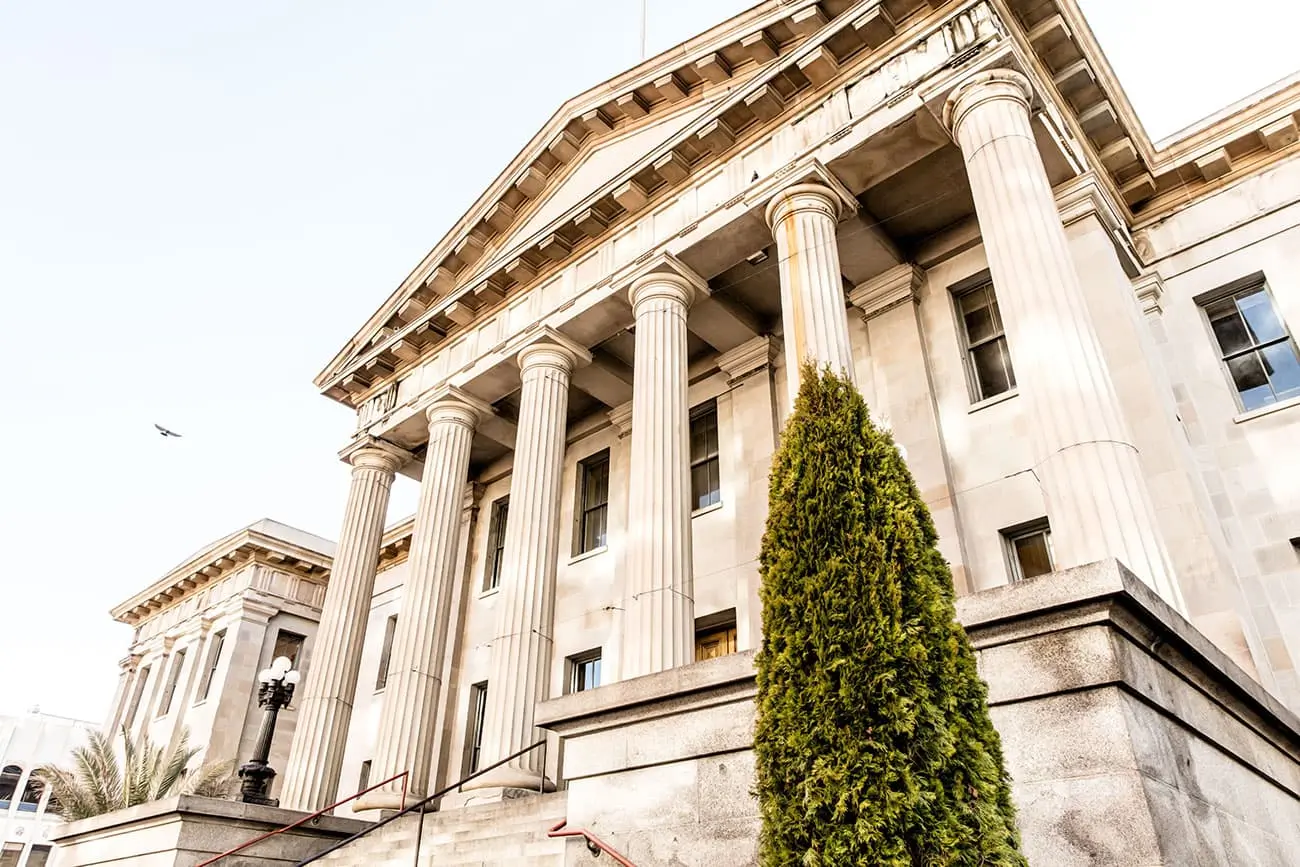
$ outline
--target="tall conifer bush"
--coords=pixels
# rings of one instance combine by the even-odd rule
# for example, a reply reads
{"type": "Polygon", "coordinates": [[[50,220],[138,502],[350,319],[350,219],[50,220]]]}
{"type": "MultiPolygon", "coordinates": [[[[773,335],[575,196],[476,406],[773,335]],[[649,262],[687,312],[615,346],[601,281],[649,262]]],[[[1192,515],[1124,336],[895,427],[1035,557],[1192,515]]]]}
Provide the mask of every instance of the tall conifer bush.
{"type": "Polygon", "coordinates": [[[850,383],[827,370],[804,367],[802,385],[771,473],[769,515],[761,553],[764,643],[758,657],[757,788],[762,815],[761,862],[765,867],[846,867],[859,865],[1024,867],[998,734],[993,727],[967,635],[955,619],[951,574],[938,549],[932,520],[891,437],[871,423],[866,403],[850,383]]]}

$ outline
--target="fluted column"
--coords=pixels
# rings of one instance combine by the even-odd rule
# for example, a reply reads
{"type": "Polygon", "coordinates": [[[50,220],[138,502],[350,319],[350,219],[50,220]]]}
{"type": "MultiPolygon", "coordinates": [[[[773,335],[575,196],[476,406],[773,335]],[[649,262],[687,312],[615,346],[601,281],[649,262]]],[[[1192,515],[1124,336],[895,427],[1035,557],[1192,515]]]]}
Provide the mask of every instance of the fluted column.
{"type": "Polygon", "coordinates": [[[311,812],[328,807],[336,798],[350,721],[382,537],[392,484],[403,457],[394,449],[366,445],[350,455],[352,478],[343,522],[314,644],[312,663],[299,695],[297,723],[280,799],[286,807],[311,812]]]}
{"type": "MultiPolygon", "coordinates": [[[[487,704],[480,767],[485,767],[537,741],[540,733],[534,725],[535,704],[548,697],[553,643],[555,582],[559,552],[561,482],[570,378],[575,365],[591,360],[583,349],[546,340],[523,347],[518,356],[522,382],[516,444],[511,479],[509,519],[507,523],[496,628],[490,654],[487,704]]],[[[536,789],[543,784],[545,769],[541,751],[530,752],[472,782],[467,788],[510,787],[536,789]]]]}
{"type": "MultiPolygon", "coordinates": [[[[457,550],[472,441],[476,426],[491,408],[456,390],[448,389],[427,411],[429,433],[410,553],[381,711],[371,779],[377,781],[408,770],[407,802],[427,796],[430,771],[434,766],[439,738],[436,728],[451,602],[456,579],[457,550]]],[[[402,782],[397,781],[357,799],[355,810],[402,808],[402,782]]]]}
{"type": "Polygon", "coordinates": [[[626,679],[684,665],[694,660],[694,610],[692,560],[687,335],[687,313],[697,291],[692,282],[678,273],[651,273],[636,280],[629,291],[635,318],[635,345],[625,570],[626,589],[621,678],[626,679]]]}
{"type": "Polygon", "coordinates": [[[1046,496],[1057,568],[1069,567],[1117,556],[1177,608],[1184,607],[1157,527],[1134,441],[1123,422],[1120,405],[1069,252],[1066,235],[1030,125],[1031,88],[1024,75],[1000,68],[976,74],[956,90],[945,107],[945,118],[962,151],[1022,398],[1031,419],[1036,474],[1046,496]]]}
{"type": "Polygon", "coordinates": [[[847,310],[836,240],[836,226],[840,212],[840,198],[832,189],[819,184],[797,184],[776,195],[766,208],[766,219],[772,230],[778,251],[787,388],[791,404],[799,388],[801,363],[809,360],[819,367],[826,364],[854,382],[854,368],[848,330],[847,310]]]}

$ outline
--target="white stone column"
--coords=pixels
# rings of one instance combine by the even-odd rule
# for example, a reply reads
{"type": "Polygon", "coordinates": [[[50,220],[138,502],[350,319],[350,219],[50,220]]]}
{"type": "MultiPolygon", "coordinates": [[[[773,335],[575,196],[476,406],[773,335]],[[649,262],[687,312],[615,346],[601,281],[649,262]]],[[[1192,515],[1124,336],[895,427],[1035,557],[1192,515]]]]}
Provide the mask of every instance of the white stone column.
{"type": "Polygon", "coordinates": [[[632,284],[629,295],[635,318],[635,347],[627,530],[625,534],[625,611],[623,624],[621,678],[625,680],[694,662],[694,604],[691,525],[690,428],[688,396],[687,313],[703,281],[670,271],[645,274],[632,284]]]}
{"type": "MultiPolygon", "coordinates": [[[[516,443],[511,478],[509,518],[506,531],[497,620],[490,656],[486,717],[479,767],[486,767],[541,739],[533,721],[536,703],[548,698],[553,644],[555,582],[559,552],[561,486],[570,377],[577,364],[590,362],[590,355],[581,348],[548,336],[523,348],[518,355],[522,383],[516,443]]],[[[544,785],[545,770],[540,749],[517,758],[468,784],[466,788],[514,787],[535,790],[544,785]]]]}
{"type": "MultiPolygon", "coordinates": [[[[458,390],[448,389],[427,410],[429,434],[405,583],[382,704],[371,778],[375,782],[408,770],[407,803],[425,797],[440,738],[435,728],[442,689],[443,664],[454,587],[463,498],[468,476],[470,451],[476,426],[492,409],[458,390]]],[[[356,802],[355,810],[402,808],[402,784],[400,780],[365,795],[356,802]]]]}
{"type": "Polygon", "coordinates": [[[1064,568],[1116,556],[1180,610],[1184,607],[1155,520],[1133,440],[1124,423],[1119,403],[1070,255],[1063,225],[1031,128],[1029,109],[1032,91],[1026,77],[1009,69],[980,72],[958,87],[945,106],[945,120],[963,152],[977,214],[1022,397],[1030,418],[1035,454],[1035,469],[1047,502],[1057,568],[1064,568]]]}
{"type": "Polygon", "coordinates": [[[119,682],[108,720],[105,725],[104,732],[111,738],[116,738],[125,722],[128,707],[135,689],[138,666],[141,656],[137,654],[131,654],[119,661],[119,682]]]}
{"type": "Polygon", "coordinates": [[[353,471],[346,509],[316,636],[312,664],[302,688],[296,729],[285,774],[282,802],[287,807],[312,813],[336,802],[344,752],[348,735],[365,633],[392,484],[404,457],[395,449],[369,444],[348,455],[353,471]]]}
{"type": "Polygon", "coordinates": [[[788,397],[792,405],[800,383],[799,370],[802,362],[811,361],[819,367],[828,364],[851,381],[855,379],[845,298],[836,238],[836,228],[842,200],[832,189],[820,184],[799,184],[782,191],[768,204],[765,215],[777,245],[779,269],[788,397]]]}

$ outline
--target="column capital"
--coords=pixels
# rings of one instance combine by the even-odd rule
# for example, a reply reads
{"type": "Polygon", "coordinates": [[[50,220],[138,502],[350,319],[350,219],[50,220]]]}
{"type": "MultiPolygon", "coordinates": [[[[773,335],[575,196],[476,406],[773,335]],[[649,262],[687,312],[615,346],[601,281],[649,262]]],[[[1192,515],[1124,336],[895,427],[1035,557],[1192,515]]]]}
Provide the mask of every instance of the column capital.
{"type": "Polygon", "coordinates": [[[925,279],[925,273],[913,263],[903,263],[855,287],[849,294],[849,302],[859,310],[864,319],[870,319],[909,301],[916,302],[918,298],[917,294],[925,279]]]}
{"type": "Polygon", "coordinates": [[[942,120],[946,129],[956,136],[962,123],[972,109],[992,100],[1010,100],[1020,103],[1027,112],[1034,96],[1030,81],[1021,73],[1005,67],[979,72],[958,84],[949,96],[944,106],[942,120]]]}
{"type": "Polygon", "coordinates": [[[837,223],[843,212],[841,195],[828,186],[818,183],[800,183],[788,187],[775,194],[766,207],[764,216],[768,225],[773,231],[789,214],[801,212],[817,212],[825,214],[837,223]]]}
{"type": "Polygon", "coordinates": [[[480,422],[496,413],[490,405],[454,386],[445,386],[434,392],[425,411],[426,419],[431,429],[437,423],[448,422],[461,424],[473,430],[480,422]]]}
{"type": "Polygon", "coordinates": [[[592,359],[590,352],[579,344],[550,327],[544,327],[518,350],[516,357],[521,373],[536,367],[548,367],[557,369],[568,375],[576,368],[589,364],[592,359]]]}
{"type": "Polygon", "coordinates": [[[782,350],[782,343],[780,339],[769,335],[761,335],[718,355],[716,359],[719,368],[727,375],[729,384],[733,384],[760,370],[770,367],[782,350]]]}
{"type": "Polygon", "coordinates": [[[348,445],[340,453],[340,457],[355,469],[375,469],[394,474],[412,458],[409,452],[383,440],[371,437],[366,437],[348,445]]]}
{"type": "Polygon", "coordinates": [[[1144,314],[1151,316],[1159,316],[1162,312],[1162,299],[1164,292],[1164,284],[1160,274],[1154,271],[1150,271],[1146,274],[1140,276],[1132,281],[1134,291],[1144,314]]]}
{"type": "Polygon", "coordinates": [[[696,298],[710,294],[707,281],[675,256],[669,253],[661,253],[650,258],[626,278],[628,287],[628,301],[632,305],[635,316],[638,305],[651,298],[666,298],[677,301],[688,308],[696,298]]]}

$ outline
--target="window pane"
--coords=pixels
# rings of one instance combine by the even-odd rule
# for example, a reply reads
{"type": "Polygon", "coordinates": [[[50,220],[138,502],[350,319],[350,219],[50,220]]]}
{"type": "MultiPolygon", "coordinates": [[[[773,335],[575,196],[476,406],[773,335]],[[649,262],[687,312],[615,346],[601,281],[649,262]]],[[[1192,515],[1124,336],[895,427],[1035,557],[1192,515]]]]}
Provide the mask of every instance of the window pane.
{"type": "Polygon", "coordinates": [[[1233,307],[1220,313],[1211,308],[1206,308],[1211,320],[1211,324],[1222,353],[1224,357],[1246,349],[1252,344],[1243,322],[1234,307],[1233,307]]]}
{"type": "Polygon", "coordinates": [[[209,696],[216,674],[224,646],[226,630],[222,630],[214,634],[210,642],[208,665],[200,692],[198,701],[203,701],[209,696]]]}
{"type": "Polygon", "coordinates": [[[502,498],[494,503],[492,509],[492,520],[490,530],[487,571],[483,589],[488,590],[499,587],[504,559],[505,536],[508,518],[508,498],[502,498]]]}
{"type": "Polygon", "coordinates": [[[281,656],[288,657],[293,664],[294,668],[299,668],[299,657],[301,649],[305,640],[303,636],[281,629],[278,633],[271,659],[273,661],[281,656]]]}
{"type": "Polygon", "coordinates": [[[718,451],[718,432],[716,406],[710,405],[707,409],[700,411],[693,415],[690,422],[691,458],[693,462],[702,460],[715,456],[718,451]]]}
{"type": "Polygon", "coordinates": [[[381,646],[381,652],[375,686],[375,690],[385,689],[391,662],[391,656],[397,621],[397,615],[391,615],[386,619],[385,630],[381,646]]]}
{"type": "Polygon", "coordinates": [[[43,784],[39,779],[33,776],[29,776],[18,809],[21,811],[34,812],[36,811],[43,793],[43,784]]]}
{"type": "Polygon", "coordinates": [[[0,772],[0,801],[3,805],[0,809],[8,808],[9,803],[14,797],[18,782],[22,772],[22,767],[15,765],[4,766],[3,772],[0,772]]]}
{"type": "Polygon", "coordinates": [[[45,867],[52,847],[34,845],[30,851],[26,863],[26,867],[45,867]]]}
{"type": "Polygon", "coordinates": [[[1262,287],[1250,293],[1237,297],[1236,303],[1256,344],[1262,343],[1285,337],[1285,331],[1273,308],[1271,301],[1266,291],[1262,287]]]}
{"type": "Polygon", "coordinates": [[[1027,579],[1050,573],[1052,569],[1050,554],[1048,544],[1048,537],[1046,533],[1035,533],[1035,534],[1013,540],[1021,576],[1027,579]]]}
{"type": "Polygon", "coordinates": [[[1012,386],[1009,368],[1005,358],[1005,338],[999,338],[974,349],[971,353],[981,398],[987,398],[1009,390],[1012,386]]]}
{"type": "Polygon", "coordinates": [[[720,501],[719,469],[718,458],[714,458],[692,467],[692,492],[694,509],[702,509],[720,501]]]}
{"type": "Polygon", "coordinates": [[[1289,339],[1263,348],[1260,352],[1275,395],[1277,399],[1284,399],[1300,394],[1300,363],[1297,359],[1295,346],[1289,339]]]}
{"type": "Polygon", "coordinates": [[[975,344],[997,335],[998,329],[993,308],[984,300],[987,293],[983,290],[963,296],[962,303],[964,324],[967,333],[968,343],[975,344]],[[968,303],[968,299],[978,299],[978,303],[968,303]]]}
{"type": "Polygon", "coordinates": [[[1226,361],[1228,368],[1241,398],[1243,409],[1250,410],[1272,403],[1274,398],[1268,383],[1268,378],[1255,352],[1251,352],[1226,361]]]}
{"type": "Polygon", "coordinates": [[[477,771],[479,767],[484,728],[488,682],[482,682],[471,686],[470,707],[470,717],[468,731],[467,767],[466,772],[471,774],[477,771]]]}
{"type": "Polygon", "coordinates": [[[364,790],[369,786],[369,782],[372,765],[372,760],[367,760],[362,762],[358,783],[358,791],[364,790]]]}
{"type": "Polygon", "coordinates": [[[607,457],[584,464],[584,483],[583,502],[584,508],[590,508],[604,504],[607,500],[608,492],[608,459],[607,457]]]}
{"type": "Polygon", "coordinates": [[[602,547],[606,544],[606,525],[607,507],[601,506],[584,512],[581,545],[581,552],[586,552],[602,547]]]}

